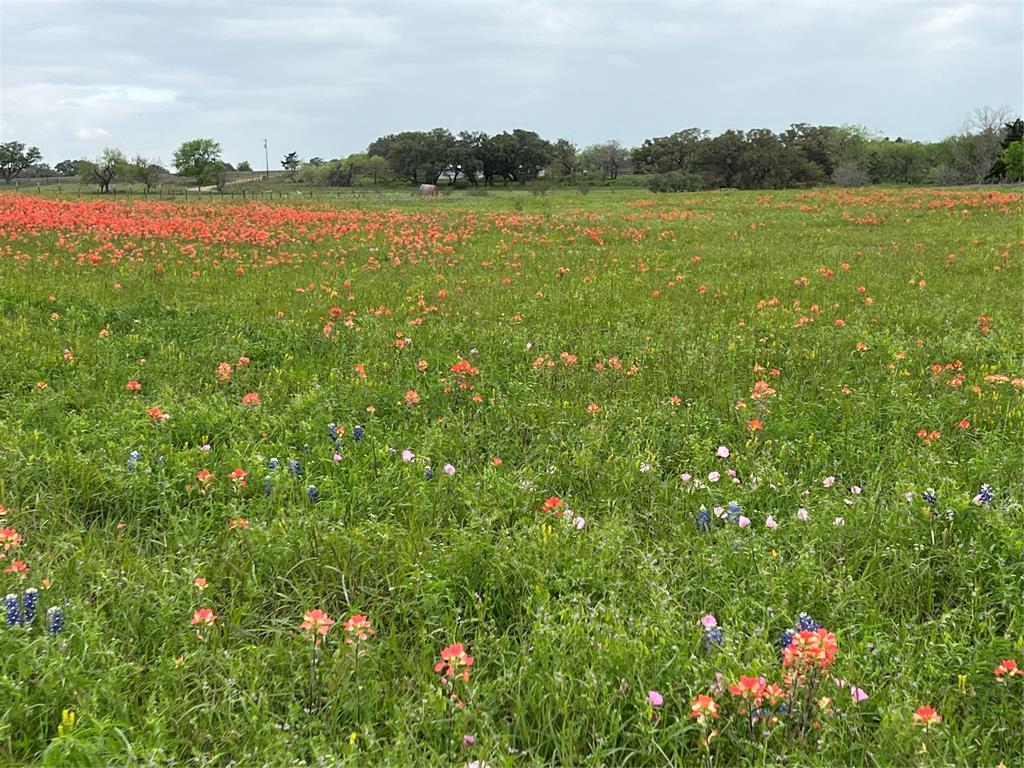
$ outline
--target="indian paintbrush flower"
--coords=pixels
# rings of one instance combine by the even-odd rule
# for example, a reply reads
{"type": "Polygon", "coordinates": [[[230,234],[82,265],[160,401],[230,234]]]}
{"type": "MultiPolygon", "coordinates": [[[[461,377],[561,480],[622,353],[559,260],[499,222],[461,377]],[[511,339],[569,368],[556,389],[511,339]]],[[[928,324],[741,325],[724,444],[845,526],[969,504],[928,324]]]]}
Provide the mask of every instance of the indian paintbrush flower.
{"type": "Polygon", "coordinates": [[[316,642],[319,643],[321,638],[327,634],[331,627],[336,622],[330,616],[320,609],[316,609],[305,612],[300,628],[304,631],[312,633],[316,638],[316,642]]]}

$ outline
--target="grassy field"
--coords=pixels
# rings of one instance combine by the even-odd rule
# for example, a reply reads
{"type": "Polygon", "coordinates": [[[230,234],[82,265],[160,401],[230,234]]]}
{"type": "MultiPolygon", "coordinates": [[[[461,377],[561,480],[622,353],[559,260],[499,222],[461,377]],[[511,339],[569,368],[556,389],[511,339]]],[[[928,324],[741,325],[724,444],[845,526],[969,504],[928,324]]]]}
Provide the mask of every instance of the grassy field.
{"type": "Polygon", "coordinates": [[[1020,192],[928,189],[751,193],[500,196],[373,205],[109,202],[0,195],[0,493],[7,628],[0,628],[0,764],[99,765],[966,765],[1024,765],[1024,679],[1001,661],[1024,661],[1024,238],[1020,192]]]}

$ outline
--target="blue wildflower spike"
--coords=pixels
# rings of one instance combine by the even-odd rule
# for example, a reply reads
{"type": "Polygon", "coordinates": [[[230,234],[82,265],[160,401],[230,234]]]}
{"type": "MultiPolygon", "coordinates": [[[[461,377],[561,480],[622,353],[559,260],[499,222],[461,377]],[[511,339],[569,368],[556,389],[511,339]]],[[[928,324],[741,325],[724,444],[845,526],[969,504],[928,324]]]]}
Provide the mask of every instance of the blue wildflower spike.
{"type": "Polygon", "coordinates": [[[724,631],[718,626],[705,629],[702,640],[705,651],[709,652],[716,646],[720,646],[724,644],[724,631]]]}
{"type": "Polygon", "coordinates": [[[140,451],[134,450],[129,454],[127,462],[127,470],[130,472],[134,472],[141,457],[140,451]]]}
{"type": "Polygon", "coordinates": [[[699,510],[696,516],[695,523],[698,531],[706,533],[710,530],[711,524],[711,517],[710,513],[706,507],[702,505],[699,510]]]}
{"type": "Polygon", "coordinates": [[[741,505],[736,501],[730,501],[727,506],[727,520],[731,523],[738,524],[741,511],[741,505]]]}
{"type": "Polygon", "coordinates": [[[781,636],[779,645],[780,647],[780,656],[784,649],[790,645],[797,633],[794,629],[785,629],[781,636]]]}
{"type": "Polygon", "coordinates": [[[424,467],[424,476],[426,480],[432,479],[433,475],[433,469],[429,466],[424,467]]]}
{"type": "Polygon", "coordinates": [[[353,428],[353,432],[352,432],[354,440],[359,441],[364,437],[364,431],[362,427],[357,425],[353,428]]]}
{"type": "Polygon", "coordinates": [[[64,617],[62,609],[54,605],[47,610],[47,628],[50,634],[57,635],[64,629],[64,617]]]}
{"type": "Polygon", "coordinates": [[[937,502],[937,494],[934,488],[930,488],[922,493],[922,497],[926,503],[932,506],[935,506],[937,502]]]}
{"type": "Polygon", "coordinates": [[[318,489],[315,485],[309,485],[307,489],[307,495],[311,503],[317,503],[320,497],[320,493],[318,489]]]}
{"type": "Polygon", "coordinates": [[[272,471],[279,468],[279,458],[274,457],[268,460],[268,469],[272,471]]]}
{"type": "Polygon", "coordinates": [[[21,610],[19,598],[18,594],[9,594],[5,596],[6,623],[9,628],[21,624],[21,610]]]}
{"type": "Polygon", "coordinates": [[[35,621],[37,615],[39,594],[37,589],[33,588],[28,588],[24,593],[22,598],[23,606],[22,624],[25,626],[31,626],[35,621]]]}
{"type": "Polygon", "coordinates": [[[332,422],[327,424],[327,435],[332,441],[337,439],[337,427],[336,423],[332,422]]]}
{"type": "Polygon", "coordinates": [[[809,631],[814,632],[821,628],[821,624],[813,619],[811,616],[802,611],[799,615],[795,626],[797,631],[809,631]]]}
{"type": "Polygon", "coordinates": [[[287,459],[287,465],[288,471],[297,477],[301,477],[303,473],[302,465],[298,460],[294,459],[287,459]]]}
{"type": "Polygon", "coordinates": [[[985,504],[990,503],[994,497],[994,493],[992,487],[988,484],[982,484],[978,493],[973,500],[985,504]]]}

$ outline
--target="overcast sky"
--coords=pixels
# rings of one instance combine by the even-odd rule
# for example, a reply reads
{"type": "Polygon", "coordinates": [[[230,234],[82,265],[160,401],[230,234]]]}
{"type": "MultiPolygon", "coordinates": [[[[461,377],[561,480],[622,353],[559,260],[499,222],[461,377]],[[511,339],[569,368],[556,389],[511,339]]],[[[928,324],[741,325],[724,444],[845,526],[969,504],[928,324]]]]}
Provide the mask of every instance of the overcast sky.
{"type": "Polygon", "coordinates": [[[497,132],[522,126],[550,139],[566,136],[581,146],[616,137],[628,146],[693,125],[709,129],[768,127],[779,131],[792,122],[862,125],[895,138],[937,139],[959,130],[971,109],[990,104],[1022,112],[1022,32],[1024,12],[1021,0],[973,2],[757,0],[650,2],[558,2],[551,0],[376,2],[272,2],[268,0],[130,0],[0,0],[0,138],[38,145],[47,162],[95,155],[106,145],[170,162],[175,147],[187,138],[211,136],[222,143],[225,160],[264,166],[262,138],[269,138],[272,168],[286,151],[332,158],[359,151],[383,133],[439,127],[497,132]]]}

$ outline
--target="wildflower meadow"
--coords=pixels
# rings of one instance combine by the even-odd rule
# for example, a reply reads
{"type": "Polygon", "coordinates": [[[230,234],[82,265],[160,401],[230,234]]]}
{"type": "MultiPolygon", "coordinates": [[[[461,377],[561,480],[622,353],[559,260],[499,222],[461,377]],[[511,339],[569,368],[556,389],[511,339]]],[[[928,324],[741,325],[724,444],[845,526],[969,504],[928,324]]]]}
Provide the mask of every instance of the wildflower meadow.
{"type": "Polygon", "coordinates": [[[519,194],[373,202],[179,203],[0,195],[0,528],[5,623],[0,629],[0,765],[768,766],[1024,765],[1024,206],[1019,189],[875,189],[778,192],[519,194]]]}

